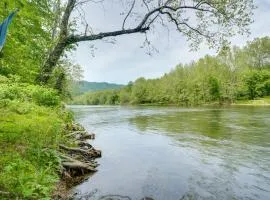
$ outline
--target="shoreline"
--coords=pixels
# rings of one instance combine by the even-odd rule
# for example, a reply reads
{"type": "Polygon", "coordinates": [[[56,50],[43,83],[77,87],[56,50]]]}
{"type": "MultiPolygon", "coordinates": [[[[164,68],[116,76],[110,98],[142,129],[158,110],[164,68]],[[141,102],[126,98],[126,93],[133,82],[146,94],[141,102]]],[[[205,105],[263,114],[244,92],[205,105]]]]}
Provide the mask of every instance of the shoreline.
{"type": "Polygon", "coordinates": [[[89,178],[92,174],[96,172],[99,164],[94,160],[101,157],[101,151],[96,149],[91,145],[89,141],[95,139],[95,133],[88,133],[83,126],[73,121],[71,125],[67,124],[67,135],[70,147],[60,144],[59,145],[60,154],[62,169],[59,182],[56,183],[55,188],[52,194],[52,199],[69,199],[73,197],[73,195],[71,192],[72,188],[73,188],[89,178]]]}
{"type": "Polygon", "coordinates": [[[124,105],[118,104],[100,104],[96,105],[92,104],[69,104],[69,106],[136,106],[147,106],[170,107],[177,107],[181,108],[181,107],[185,108],[202,107],[214,106],[218,107],[235,106],[270,106],[270,103],[266,102],[267,103],[255,103],[249,102],[245,103],[235,102],[233,103],[227,104],[229,103],[224,104],[214,103],[207,104],[193,105],[188,105],[170,104],[122,104],[124,105]]]}

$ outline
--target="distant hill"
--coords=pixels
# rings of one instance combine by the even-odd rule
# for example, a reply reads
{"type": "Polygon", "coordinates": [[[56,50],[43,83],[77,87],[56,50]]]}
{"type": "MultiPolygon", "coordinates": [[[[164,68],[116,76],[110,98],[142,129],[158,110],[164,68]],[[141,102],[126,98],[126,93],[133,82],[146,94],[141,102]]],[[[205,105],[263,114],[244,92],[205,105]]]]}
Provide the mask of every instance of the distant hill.
{"type": "Polygon", "coordinates": [[[101,90],[114,89],[118,89],[124,86],[124,85],[112,83],[102,82],[96,82],[80,81],[80,82],[75,85],[74,84],[73,91],[74,95],[80,95],[87,92],[97,91],[101,90]]]}

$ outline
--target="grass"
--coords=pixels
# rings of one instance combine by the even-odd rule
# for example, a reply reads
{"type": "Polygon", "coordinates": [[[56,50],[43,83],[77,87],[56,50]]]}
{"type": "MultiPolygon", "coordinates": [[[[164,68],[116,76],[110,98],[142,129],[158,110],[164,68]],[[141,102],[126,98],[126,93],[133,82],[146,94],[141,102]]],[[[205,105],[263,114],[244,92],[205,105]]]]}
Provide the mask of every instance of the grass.
{"type": "MultiPolygon", "coordinates": [[[[0,191],[8,193],[10,195],[2,197],[0,193],[0,199],[49,199],[54,189],[56,183],[59,179],[60,166],[60,160],[57,153],[59,143],[65,143],[64,132],[66,123],[71,121],[72,117],[60,105],[46,106],[36,102],[28,98],[27,101],[19,98],[5,98],[0,100],[0,186],[0,191]]],[[[46,105],[48,99],[46,96],[46,105]]]]}

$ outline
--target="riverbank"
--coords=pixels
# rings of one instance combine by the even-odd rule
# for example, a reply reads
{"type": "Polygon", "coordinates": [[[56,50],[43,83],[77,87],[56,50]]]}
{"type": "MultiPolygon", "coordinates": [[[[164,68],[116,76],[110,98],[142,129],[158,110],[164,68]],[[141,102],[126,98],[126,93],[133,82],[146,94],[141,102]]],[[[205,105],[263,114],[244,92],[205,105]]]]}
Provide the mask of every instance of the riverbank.
{"type": "MultiPolygon", "coordinates": [[[[135,106],[155,106],[168,107],[166,106],[172,107],[170,106],[179,107],[189,107],[208,106],[270,106],[270,98],[268,95],[267,97],[259,98],[252,100],[236,100],[233,102],[222,102],[216,101],[210,102],[203,104],[197,104],[191,105],[187,104],[177,104],[155,103],[134,104],[105,104],[109,106],[109,105],[114,106],[112,105],[135,106]]],[[[104,104],[75,104],[77,103],[73,104],[70,101],[71,105],[102,105],[104,106],[104,104]]]]}
{"type": "Polygon", "coordinates": [[[237,105],[241,106],[239,105],[248,106],[270,106],[270,97],[263,97],[265,98],[260,98],[253,100],[239,100],[232,104],[233,105],[237,105]]]}
{"type": "Polygon", "coordinates": [[[58,155],[61,159],[61,180],[57,184],[52,195],[52,199],[69,199],[73,196],[70,193],[70,189],[78,184],[82,182],[89,177],[89,175],[97,171],[96,166],[97,168],[98,164],[94,159],[101,157],[101,151],[94,148],[89,142],[89,140],[95,140],[95,133],[88,133],[80,124],[74,123],[70,123],[72,124],[67,124],[67,132],[64,136],[68,138],[69,143],[69,147],[62,144],[59,145],[59,151],[58,155]]]}
{"type": "Polygon", "coordinates": [[[72,113],[68,111],[61,102],[60,98],[54,90],[39,86],[14,82],[10,80],[6,79],[0,83],[0,155],[0,199],[50,199],[53,195],[58,196],[59,189],[67,189],[84,178],[84,174],[95,171],[96,164],[93,159],[101,155],[100,151],[95,150],[90,144],[82,142],[83,140],[94,138],[89,134],[81,127],[75,124],[74,125],[72,113]]]}

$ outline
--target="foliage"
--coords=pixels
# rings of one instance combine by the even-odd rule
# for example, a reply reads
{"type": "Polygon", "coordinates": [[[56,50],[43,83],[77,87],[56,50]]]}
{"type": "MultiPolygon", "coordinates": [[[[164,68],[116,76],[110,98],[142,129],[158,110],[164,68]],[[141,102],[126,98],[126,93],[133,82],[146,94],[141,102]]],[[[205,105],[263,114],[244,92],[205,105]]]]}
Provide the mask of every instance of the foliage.
{"type": "Polygon", "coordinates": [[[244,76],[244,81],[247,88],[247,94],[249,98],[250,99],[254,99],[257,97],[261,97],[270,95],[270,70],[265,70],[257,71],[253,70],[246,74],[245,78],[244,76]]]}
{"type": "Polygon", "coordinates": [[[56,106],[60,105],[60,99],[58,95],[57,96],[57,91],[52,89],[41,86],[37,86],[31,85],[24,83],[18,83],[14,82],[16,83],[8,83],[0,84],[0,99],[18,100],[25,101],[32,101],[38,105],[43,106],[56,106]]]}
{"type": "Polygon", "coordinates": [[[72,92],[73,90],[73,95],[78,96],[76,95],[80,95],[86,92],[90,92],[102,90],[115,89],[117,89],[122,87],[125,85],[109,83],[105,82],[94,82],[82,81],[78,81],[73,84],[72,92]]]}
{"type": "Polygon", "coordinates": [[[50,196],[55,184],[59,179],[58,174],[60,167],[60,161],[57,154],[58,144],[66,142],[63,136],[64,130],[64,125],[72,119],[69,113],[64,110],[60,105],[60,99],[55,90],[44,87],[15,82],[3,76],[0,76],[0,155],[0,191],[7,191],[20,199],[48,199],[50,196]]]}
{"type": "MultiPolygon", "coordinates": [[[[60,168],[59,159],[57,155],[58,145],[65,142],[63,135],[64,125],[72,119],[72,115],[61,106],[61,100],[69,96],[70,83],[80,80],[82,71],[80,66],[72,64],[63,54],[67,51],[72,50],[77,42],[100,39],[106,37],[120,35],[127,31],[123,29],[105,34],[77,35],[74,28],[78,22],[78,18],[72,21],[69,17],[76,4],[77,6],[89,1],[81,1],[71,0],[67,1],[51,0],[2,0],[0,4],[0,21],[4,20],[16,7],[20,9],[9,28],[7,42],[0,55],[0,191],[9,192],[16,199],[49,199],[57,179],[60,168]],[[41,86],[34,85],[39,76],[47,79],[41,86]],[[67,5],[72,5],[73,9],[62,9],[67,5]],[[69,13],[63,16],[64,10],[69,13]]],[[[269,95],[269,48],[269,38],[264,38],[265,41],[258,40],[251,43],[243,50],[237,50],[243,61],[240,66],[233,50],[225,50],[217,57],[206,57],[195,63],[184,66],[180,65],[170,73],[158,79],[152,80],[139,79],[118,90],[101,91],[78,97],[78,102],[88,104],[153,103],[198,104],[214,101],[233,100],[237,98],[255,98],[259,96],[269,95]],[[253,62],[249,61],[245,55],[248,55],[253,62]]],[[[187,13],[181,9],[173,12],[173,16],[178,17],[184,27],[179,27],[182,33],[196,45],[206,38],[207,42],[213,45],[213,41],[223,41],[223,37],[234,35],[232,28],[236,28],[241,33],[245,32],[249,24],[253,6],[253,0],[232,1],[217,1],[212,5],[204,3],[197,5],[203,9],[210,7],[211,12],[205,15],[201,9],[193,13],[187,13]],[[189,19],[183,17],[190,14],[196,18],[198,23],[194,28],[185,25],[189,19]],[[207,40],[209,33],[214,40],[207,40]],[[209,29],[210,25],[218,30],[209,29]]],[[[133,29],[127,33],[146,32],[152,25],[153,19],[160,19],[152,15],[162,11],[167,21],[167,8],[162,7],[148,16],[141,27],[133,29]]],[[[171,13],[175,9],[176,3],[181,3],[185,1],[170,1],[169,4],[171,13]]],[[[152,8],[152,1],[144,1],[152,8]]]]}
{"type": "MultiPolygon", "coordinates": [[[[120,13],[125,16],[122,22],[122,26],[114,30],[96,33],[92,29],[88,30],[88,24],[81,13],[84,13],[83,5],[93,1],[68,0],[62,3],[59,1],[58,6],[55,6],[57,15],[55,19],[61,23],[56,23],[55,30],[58,30],[57,39],[55,44],[51,49],[49,54],[41,68],[40,72],[37,79],[41,84],[47,84],[52,75],[55,68],[66,51],[81,42],[100,40],[109,37],[114,37],[122,35],[138,33],[146,33],[160,25],[169,29],[173,26],[175,30],[189,41],[191,48],[196,49],[203,41],[211,47],[220,47],[228,43],[227,39],[237,34],[249,34],[249,25],[253,22],[252,17],[253,11],[255,7],[253,0],[213,0],[205,1],[191,0],[187,1],[183,0],[173,0],[161,1],[147,0],[149,1],[142,0],[138,2],[133,1],[133,3],[127,1],[119,2],[124,11],[120,13]],[[85,28],[84,34],[82,34],[82,24],[85,28]],[[126,6],[130,7],[127,12],[126,6]],[[128,20],[129,26],[125,25],[128,20]],[[76,10],[80,12],[77,13],[73,12],[76,10]],[[77,20],[82,17],[82,20],[77,20]]],[[[145,45],[152,49],[146,35],[145,45]]]]}
{"type": "MultiPolygon", "coordinates": [[[[13,0],[5,0],[0,2],[0,21],[4,20],[14,8],[19,8],[20,10],[16,15],[9,27],[9,29],[6,43],[0,55],[0,75],[9,76],[17,76],[20,80],[20,82],[35,83],[41,67],[46,59],[51,47],[57,42],[53,35],[55,29],[58,13],[53,11],[56,0],[19,0],[21,1],[13,0]]],[[[82,72],[79,65],[74,65],[64,56],[58,63],[54,71],[49,84],[46,84],[47,87],[56,88],[61,95],[62,93],[64,98],[69,95],[67,91],[70,87],[69,83],[78,77],[74,76],[81,76],[82,72]],[[74,73],[74,68],[78,69],[77,74],[74,73]],[[64,78],[61,77],[64,73],[64,78]]]]}
{"type": "Polygon", "coordinates": [[[4,75],[15,74],[21,78],[25,82],[34,82],[42,62],[52,42],[51,37],[50,29],[53,18],[53,14],[50,10],[48,5],[50,1],[45,0],[35,1],[23,0],[19,1],[9,0],[0,1],[0,21],[4,20],[13,9],[20,8],[20,11],[16,15],[9,28],[7,40],[0,59],[0,74],[4,75]]]}
{"type": "Polygon", "coordinates": [[[119,104],[119,98],[118,91],[116,90],[107,90],[103,91],[99,91],[91,93],[87,93],[84,95],[88,96],[85,98],[85,96],[79,96],[74,99],[77,99],[73,103],[77,104],[81,104],[98,105],[112,105],[119,104]],[[93,94],[95,95],[92,95],[93,94]]]}
{"type": "Polygon", "coordinates": [[[68,83],[73,80],[73,74],[68,71],[72,68],[66,58],[62,59],[54,73],[49,84],[41,86],[35,85],[36,78],[51,46],[55,43],[52,33],[57,13],[52,12],[55,0],[4,0],[0,2],[0,19],[1,23],[15,8],[21,9],[14,18],[9,28],[7,39],[6,43],[0,54],[0,166],[0,190],[12,194],[6,199],[49,199],[55,184],[59,178],[60,162],[57,152],[59,143],[65,143],[65,138],[63,137],[64,125],[72,120],[72,115],[62,107],[61,101],[66,94],[66,88],[68,88],[68,83]],[[62,81],[60,72],[63,67],[65,76],[62,81]]]}
{"type": "Polygon", "coordinates": [[[169,73],[160,78],[147,80],[143,78],[139,78],[134,82],[123,88],[118,90],[109,90],[98,92],[88,93],[74,99],[73,103],[78,104],[130,104],[165,104],[188,105],[197,105],[213,103],[231,103],[237,100],[245,100],[258,98],[270,95],[270,68],[269,63],[270,55],[269,36],[262,38],[258,38],[251,42],[241,49],[237,47],[222,49],[217,56],[207,56],[189,64],[185,65],[179,65],[169,73]],[[112,96],[118,101],[111,101],[112,96]],[[253,63],[260,63],[260,67],[256,64],[253,63]],[[260,62],[256,60],[261,59],[260,62]]]}

